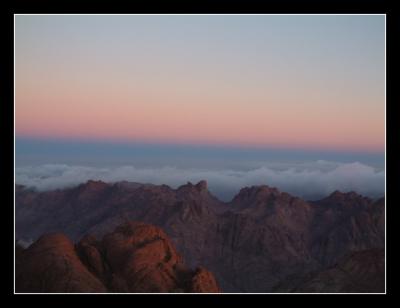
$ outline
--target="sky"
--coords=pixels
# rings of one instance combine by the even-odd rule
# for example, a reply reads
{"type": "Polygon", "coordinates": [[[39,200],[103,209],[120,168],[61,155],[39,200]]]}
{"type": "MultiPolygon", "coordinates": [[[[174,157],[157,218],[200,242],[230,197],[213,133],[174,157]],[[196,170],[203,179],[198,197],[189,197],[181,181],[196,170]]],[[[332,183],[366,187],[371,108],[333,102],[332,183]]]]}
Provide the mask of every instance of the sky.
{"type": "MultiPolygon", "coordinates": [[[[37,15],[16,15],[15,20],[15,97],[16,165],[21,174],[38,174],[38,170],[66,170],[70,168],[115,168],[109,174],[122,167],[142,168],[150,168],[154,175],[140,178],[129,173],[124,175],[134,180],[169,181],[162,175],[166,168],[176,168],[177,178],[170,183],[198,178],[199,172],[210,171],[226,175],[228,171],[245,172],[241,178],[260,168],[281,172],[288,171],[295,162],[302,171],[312,160],[314,169],[324,173],[321,161],[328,162],[331,171],[344,166],[357,175],[357,179],[348,179],[346,187],[366,191],[364,167],[371,168],[375,192],[382,192],[385,140],[385,17],[381,15],[252,15],[121,15],[117,16],[37,15]]],[[[230,190],[248,182],[239,180],[230,190]]],[[[285,187],[286,181],[274,181],[285,187]]]]}

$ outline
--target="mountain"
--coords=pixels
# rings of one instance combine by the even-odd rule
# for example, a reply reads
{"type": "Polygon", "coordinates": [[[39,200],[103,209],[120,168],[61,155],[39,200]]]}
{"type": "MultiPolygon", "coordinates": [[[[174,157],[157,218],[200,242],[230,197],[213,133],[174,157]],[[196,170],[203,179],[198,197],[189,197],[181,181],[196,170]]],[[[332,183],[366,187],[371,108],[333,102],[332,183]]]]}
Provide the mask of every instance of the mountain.
{"type": "Polygon", "coordinates": [[[288,278],[279,285],[274,288],[274,292],[287,292],[310,293],[316,292],[339,293],[383,293],[385,290],[385,256],[384,249],[378,249],[374,248],[350,253],[339,260],[339,262],[328,268],[299,277],[294,276],[288,278]]]}
{"type": "Polygon", "coordinates": [[[76,187],[62,190],[39,192],[21,186],[16,187],[16,238],[22,241],[35,240],[43,234],[50,232],[63,232],[75,242],[89,233],[99,238],[111,232],[122,223],[133,220],[153,224],[162,228],[171,239],[179,252],[190,267],[202,265],[213,272],[223,292],[269,292],[291,275],[301,276],[328,269],[349,253],[375,248],[384,248],[384,199],[372,200],[352,192],[348,193],[335,192],[322,200],[309,202],[265,185],[242,188],[230,203],[221,202],[209,192],[205,180],[196,184],[188,183],[176,189],[167,186],[124,182],[110,184],[99,181],[89,181],[76,187]]]}
{"type": "Polygon", "coordinates": [[[383,198],[374,201],[368,198],[359,195],[353,192],[347,193],[341,193],[337,191],[326,198],[313,203],[315,211],[315,218],[312,227],[312,243],[311,247],[312,253],[323,265],[331,265],[341,257],[350,251],[355,251],[378,247],[384,247],[384,223],[384,207],[385,203],[383,198]]]}
{"type": "Polygon", "coordinates": [[[220,290],[213,275],[202,267],[192,270],[185,265],[181,257],[176,251],[168,237],[160,228],[143,223],[133,222],[128,222],[116,228],[114,232],[106,235],[99,242],[95,237],[87,235],[75,245],[64,234],[56,233],[45,235],[41,237],[27,249],[19,251],[16,260],[16,292],[31,292],[92,293],[103,292],[158,293],[175,292],[214,293],[220,290]]]}

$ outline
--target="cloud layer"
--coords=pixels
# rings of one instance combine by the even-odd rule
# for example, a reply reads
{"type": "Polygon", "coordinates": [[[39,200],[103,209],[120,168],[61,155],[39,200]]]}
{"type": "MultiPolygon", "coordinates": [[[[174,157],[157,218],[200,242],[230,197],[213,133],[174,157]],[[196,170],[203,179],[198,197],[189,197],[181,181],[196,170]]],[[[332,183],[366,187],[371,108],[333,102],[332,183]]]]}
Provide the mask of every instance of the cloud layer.
{"type": "Polygon", "coordinates": [[[355,191],[361,194],[372,197],[379,197],[384,195],[385,176],[383,171],[358,162],[348,163],[321,161],[314,162],[271,164],[265,164],[260,167],[249,170],[215,170],[180,168],[168,166],[157,168],[139,168],[132,166],[123,166],[104,168],[58,164],[48,164],[37,166],[16,167],[16,183],[42,190],[48,190],[69,187],[85,182],[90,179],[108,182],[113,182],[125,180],[143,183],[166,184],[175,188],[189,181],[196,182],[204,179],[208,181],[210,191],[223,200],[228,201],[244,186],[265,184],[307,199],[315,199],[323,197],[335,190],[348,191],[355,191]]]}

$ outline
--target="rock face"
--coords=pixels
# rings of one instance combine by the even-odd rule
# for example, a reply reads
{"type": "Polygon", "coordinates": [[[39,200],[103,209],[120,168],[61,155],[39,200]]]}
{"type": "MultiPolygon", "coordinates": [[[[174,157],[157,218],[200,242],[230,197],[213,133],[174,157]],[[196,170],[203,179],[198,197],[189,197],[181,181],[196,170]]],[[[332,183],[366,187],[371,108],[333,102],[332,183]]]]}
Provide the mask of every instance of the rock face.
{"type": "Polygon", "coordinates": [[[275,288],[275,292],[288,292],[311,293],[317,292],[330,293],[383,293],[385,290],[385,278],[384,274],[385,260],[384,249],[370,249],[361,251],[354,252],[344,257],[336,264],[324,270],[309,274],[303,277],[293,277],[275,288]]]}
{"type": "Polygon", "coordinates": [[[313,254],[323,265],[331,265],[348,252],[353,251],[363,250],[371,248],[384,248],[384,198],[380,199],[375,202],[368,198],[363,197],[354,193],[345,193],[335,192],[326,198],[314,203],[315,211],[315,218],[312,227],[312,242],[311,249],[313,254]]]}
{"type": "Polygon", "coordinates": [[[105,292],[106,290],[104,286],[82,263],[76,253],[73,243],[63,234],[50,234],[42,237],[19,255],[16,267],[16,292],[87,292],[91,293],[98,292],[105,292]]]}
{"type": "MultiPolygon", "coordinates": [[[[163,185],[154,185],[124,182],[109,184],[91,181],[74,188],[44,192],[37,192],[19,187],[16,193],[16,239],[34,240],[46,232],[63,232],[75,241],[88,234],[100,237],[111,232],[122,223],[133,220],[154,224],[164,229],[189,267],[204,266],[214,274],[224,292],[270,292],[277,285],[294,274],[300,276],[329,268],[349,253],[374,248],[384,248],[384,198],[374,201],[354,193],[335,192],[326,198],[315,202],[306,201],[265,185],[243,188],[231,202],[224,203],[215,198],[208,190],[206,181],[202,181],[197,184],[188,183],[176,189],[163,185]]],[[[88,254],[98,259],[93,239],[87,238],[88,254]]],[[[207,281],[207,274],[201,274],[202,280],[207,281]]],[[[100,265],[95,265],[99,272],[104,271],[100,265]]],[[[128,279],[121,274],[120,279],[128,279]]]]}
{"type": "Polygon", "coordinates": [[[158,293],[176,292],[211,293],[219,292],[220,290],[213,275],[202,267],[192,271],[185,265],[166,235],[160,228],[142,223],[130,222],[118,227],[113,233],[105,235],[102,240],[98,242],[93,236],[86,236],[75,246],[64,234],[52,234],[43,236],[28,248],[19,253],[17,261],[16,286],[16,292],[68,292],[84,293],[107,292],[158,293]]]}

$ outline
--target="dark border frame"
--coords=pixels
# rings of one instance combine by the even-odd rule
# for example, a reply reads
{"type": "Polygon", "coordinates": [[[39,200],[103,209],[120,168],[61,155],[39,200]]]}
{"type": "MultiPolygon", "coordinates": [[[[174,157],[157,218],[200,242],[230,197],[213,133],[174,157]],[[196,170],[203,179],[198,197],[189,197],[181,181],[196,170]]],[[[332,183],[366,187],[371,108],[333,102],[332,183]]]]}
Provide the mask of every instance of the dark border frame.
{"type": "MultiPolygon", "coordinates": [[[[217,0],[189,1],[152,2],[120,0],[108,1],[77,0],[67,1],[27,1],[10,2],[1,10],[4,34],[2,48],[4,52],[0,71],[3,77],[3,81],[0,85],[2,94],[6,101],[1,104],[2,145],[1,156],[2,194],[3,213],[6,212],[2,220],[3,235],[7,234],[6,248],[3,252],[6,256],[5,268],[7,272],[7,279],[6,292],[14,297],[14,244],[13,236],[14,230],[14,78],[14,14],[71,14],[75,13],[88,14],[100,13],[105,14],[177,13],[181,14],[196,13],[219,13],[234,14],[240,13],[253,14],[257,13],[280,14],[386,14],[386,92],[387,96],[386,111],[386,204],[388,204],[386,211],[387,237],[387,295],[393,294],[393,285],[390,281],[394,275],[392,268],[393,253],[394,247],[388,242],[393,240],[392,229],[392,224],[396,218],[395,211],[399,205],[395,204],[396,192],[396,185],[395,178],[400,170],[399,159],[395,152],[400,140],[396,133],[397,117],[400,113],[396,113],[396,103],[400,103],[399,95],[397,89],[396,74],[399,70],[398,59],[400,53],[396,42],[400,36],[400,19],[392,3],[386,0],[328,0],[272,0],[264,2],[260,0],[236,1],[217,0]]],[[[194,296],[200,304],[212,299],[216,303],[230,299],[232,303],[240,303],[239,299],[248,301],[249,297],[235,295],[223,296],[194,296]]],[[[114,304],[116,297],[100,296],[100,302],[114,304]]],[[[134,305],[138,297],[127,299],[134,305]]],[[[154,299],[163,300],[167,297],[158,295],[154,299]]],[[[141,295],[142,300],[148,300],[149,296],[141,295]]],[[[189,299],[186,295],[179,299],[189,299]]],[[[71,296],[66,303],[76,296],[71,296]]],[[[170,296],[175,300],[178,296],[170,296]]],[[[86,295],[85,299],[93,297],[86,295]]],[[[261,299],[257,294],[255,299],[261,299]]],[[[370,296],[367,300],[373,302],[370,296]]],[[[383,297],[378,297],[379,303],[383,297]]],[[[55,297],[49,296],[50,300],[55,297]]]]}

